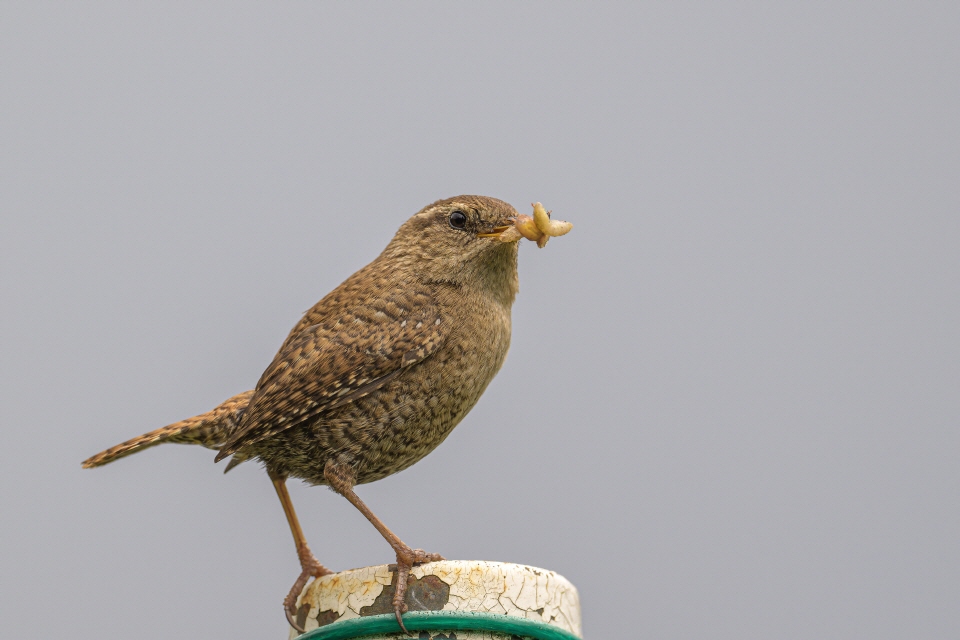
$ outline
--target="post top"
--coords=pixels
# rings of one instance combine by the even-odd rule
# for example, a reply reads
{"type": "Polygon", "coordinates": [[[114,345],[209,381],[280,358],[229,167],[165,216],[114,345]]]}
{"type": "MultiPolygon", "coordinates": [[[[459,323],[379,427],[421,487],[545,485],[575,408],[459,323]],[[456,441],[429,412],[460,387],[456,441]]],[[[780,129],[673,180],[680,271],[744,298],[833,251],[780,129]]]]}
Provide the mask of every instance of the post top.
{"type": "MultiPolygon", "coordinates": [[[[405,600],[410,612],[422,612],[415,615],[419,627],[426,629],[448,629],[439,619],[449,621],[451,629],[466,629],[472,619],[479,624],[478,631],[493,632],[499,617],[509,625],[509,618],[521,618],[534,624],[527,624],[533,631],[541,627],[549,636],[552,628],[559,632],[556,637],[581,635],[580,605],[577,590],[568,580],[553,571],[517,564],[486,561],[459,561],[445,560],[416,566],[411,571],[405,600]],[[446,612],[435,620],[431,621],[429,612],[446,612]],[[457,616],[447,612],[459,612],[466,615],[457,616]]],[[[393,614],[392,599],[394,594],[395,566],[379,565],[349,570],[321,577],[308,584],[299,600],[298,621],[307,632],[337,622],[360,618],[393,614]]],[[[361,635],[379,631],[371,627],[361,635]]],[[[349,626],[358,626],[363,622],[359,620],[349,626]]],[[[384,637],[396,635],[385,632],[384,637]]]]}

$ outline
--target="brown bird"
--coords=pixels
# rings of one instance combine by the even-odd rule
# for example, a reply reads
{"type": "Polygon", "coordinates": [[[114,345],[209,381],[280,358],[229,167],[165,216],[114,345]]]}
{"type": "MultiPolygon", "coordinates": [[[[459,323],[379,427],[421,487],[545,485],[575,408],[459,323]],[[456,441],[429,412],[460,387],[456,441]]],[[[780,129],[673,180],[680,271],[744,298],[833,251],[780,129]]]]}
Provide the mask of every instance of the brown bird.
{"type": "Polygon", "coordinates": [[[115,446],[82,462],[85,468],[96,467],[162,442],[199,444],[219,451],[215,461],[233,456],[226,470],[248,459],[260,459],[275,487],[293,535],[302,571],[283,603],[290,625],[302,631],[296,620],[296,599],[309,578],[331,573],[310,552],[285,485],[287,478],[299,478],[311,484],[326,485],[349,500],[372,523],[396,552],[397,573],[393,606],[401,628],[407,577],[413,565],[443,558],[408,546],[380,521],[354,492],[354,485],[373,482],[411,466],[439,445],[474,405],[502,365],[510,343],[512,304],[518,291],[516,234],[500,237],[518,215],[511,205],[493,198],[467,195],[434,202],[406,221],[382,253],[313,306],[294,327],[253,390],[236,395],[209,412],[154,431],[115,446]]]}

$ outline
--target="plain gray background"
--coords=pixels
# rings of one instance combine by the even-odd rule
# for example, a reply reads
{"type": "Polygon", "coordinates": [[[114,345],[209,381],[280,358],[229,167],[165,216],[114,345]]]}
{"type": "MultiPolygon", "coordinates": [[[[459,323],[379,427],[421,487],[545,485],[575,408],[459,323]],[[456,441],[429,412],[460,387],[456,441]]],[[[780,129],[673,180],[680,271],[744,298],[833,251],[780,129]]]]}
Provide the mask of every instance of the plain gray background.
{"type": "MultiPolygon", "coordinates": [[[[0,468],[0,634],[9,638],[56,634],[78,638],[285,638],[281,601],[299,568],[274,490],[255,463],[224,476],[208,450],[167,445],[94,471],[81,471],[80,460],[121,440],[199,412],[253,385],[299,314],[381,250],[404,219],[435,199],[467,192],[504,198],[524,212],[538,199],[576,229],[542,250],[523,244],[512,354],[478,406],[440,448],[414,468],[358,492],[405,541],[452,558],[515,561],[559,570],[581,589],[586,638],[960,638],[960,294],[960,11],[954,3],[667,3],[650,5],[262,3],[103,4],[8,2],[0,10],[0,194],[2,457],[0,468]]],[[[389,547],[348,503],[327,489],[292,487],[308,538],[321,561],[340,569],[392,561],[389,547]]]]}

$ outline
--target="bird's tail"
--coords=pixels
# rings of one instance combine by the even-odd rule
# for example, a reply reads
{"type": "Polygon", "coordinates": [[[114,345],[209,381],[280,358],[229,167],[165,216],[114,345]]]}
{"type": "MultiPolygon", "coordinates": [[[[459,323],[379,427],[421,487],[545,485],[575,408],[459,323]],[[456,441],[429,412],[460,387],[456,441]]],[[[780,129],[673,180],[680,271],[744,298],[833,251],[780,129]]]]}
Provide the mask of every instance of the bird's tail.
{"type": "Polygon", "coordinates": [[[101,466],[126,456],[165,442],[196,444],[216,449],[226,440],[236,426],[239,417],[246,408],[253,394],[252,390],[231,397],[210,411],[166,426],[134,438],[103,451],[82,462],[82,468],[91,468],[101,466]]]}

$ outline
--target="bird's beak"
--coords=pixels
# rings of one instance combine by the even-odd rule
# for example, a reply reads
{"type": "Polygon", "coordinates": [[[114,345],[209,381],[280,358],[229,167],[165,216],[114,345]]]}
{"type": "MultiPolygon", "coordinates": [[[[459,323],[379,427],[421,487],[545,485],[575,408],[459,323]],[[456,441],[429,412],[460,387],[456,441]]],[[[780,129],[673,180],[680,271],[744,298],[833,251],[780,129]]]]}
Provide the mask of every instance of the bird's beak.
{"type": "Polygon", "coordinates": [[[513,224],[508,224],[504,225],[496,226],[490,232],[482,233],[478,233],[476,237],[485,238],[498,238],[505,231],[510,228],[514,226],[513,224]]]}

